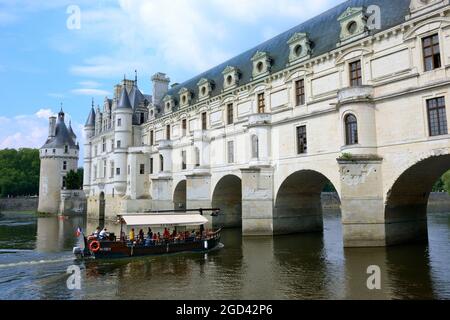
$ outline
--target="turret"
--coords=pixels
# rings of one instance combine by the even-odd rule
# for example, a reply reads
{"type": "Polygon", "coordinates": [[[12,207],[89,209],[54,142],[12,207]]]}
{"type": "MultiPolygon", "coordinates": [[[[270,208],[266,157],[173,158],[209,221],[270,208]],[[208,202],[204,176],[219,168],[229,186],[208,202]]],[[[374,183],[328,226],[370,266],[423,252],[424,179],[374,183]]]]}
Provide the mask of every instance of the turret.
{"type": "Polygon", "coordinates": [[[41,212],[54,214],[58,213],[61,196],[61,190],[65,188],[65,177],[69,171],[78,169],[79,146],[76,142],[76,137],[72,130],[68,129],[65,123],[65,115],[63,110],[61,109],[56,120],[54,116],[49,118],[49,136],[45,144],[41,147],[40,152],[41,165],[40,170],[40,181],[39,204],[38,211],[41,212]]]}
{"type": "Polygon", "coordinates": [[[118,107],[114,110],[115,120],[115,138],[114,161],[115,167],[114,190],[120,195],[124,195],[127,187],[127,158],[128,148],[132,146],[132,126],[133,110],[126,87],[127,86],[123,86],[117,106],[118,107]]]}
{"type": "Polygon", "coordinates": [[[84,150],[84,182],[83,189],[88,197],[90,190],[90,185],[92,174],[91,169],[92,171],[92,144],[90,140],[95,134],[95,124],[96,116],[94,108],[94,100],[92,100],[92,106],[84,128],[85,137],[84,150]]]}

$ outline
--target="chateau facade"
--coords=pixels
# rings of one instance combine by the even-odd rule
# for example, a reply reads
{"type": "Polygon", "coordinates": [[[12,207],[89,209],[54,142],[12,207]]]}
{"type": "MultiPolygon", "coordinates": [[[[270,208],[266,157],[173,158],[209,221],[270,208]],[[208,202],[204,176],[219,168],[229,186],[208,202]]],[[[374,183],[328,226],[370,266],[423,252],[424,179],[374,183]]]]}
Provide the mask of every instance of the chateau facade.
{"type": "Polygon", "coordinates": [[[92,107],[85,128],[84,189],[88,199],[88,216],[95,218],[115,220],[118,213],[149,210],[218,207],[223,211],[218,217],[209,217],[213,226],[242,226],[243,235],[269,235],[323,230],[320,194],[327,183],[333,184],[341,199],[344,245],[349,246],[383,246],[427,238],[426,206],[433,183],[450,167],[450,138],[447,127],[448,120],[450,49],[449,0],[350,0],[186,82],[169,86],[170,81],[165,74],[158,73],[152,77],[153,96],[141,94],[136,80],[124,80],[116,86],[112,99],[106,98],[102,109],[92,107]]]}

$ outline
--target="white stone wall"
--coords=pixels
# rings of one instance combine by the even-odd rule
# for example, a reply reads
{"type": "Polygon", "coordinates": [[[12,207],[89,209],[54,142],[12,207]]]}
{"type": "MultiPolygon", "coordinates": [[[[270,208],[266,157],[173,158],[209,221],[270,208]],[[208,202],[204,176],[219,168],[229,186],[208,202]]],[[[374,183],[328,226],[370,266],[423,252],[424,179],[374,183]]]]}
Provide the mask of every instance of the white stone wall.
{"type": "MultiPolygon", "coordinates": [[[[160,207],[169,207],[175,189],[180,181],[192,175],[205,174],[209,176],[187,184],[197,190],[188,190],[188,194],[199,196],[206,203],[205,193],[209,193],[210,200],[219,181],[228,174],[243,178],[241,170],[254,166],[273,168],[273,175],[265,174],[273,179],[266,199],[275,203],[280,186],[295,172],[305,170],[316,171],[330,180],[342,198],[346,198],[346,192],[355,197],[347,185],[343,189],[343,183],[347,182],[336,159],[344,153],[356,155],[375,155],[383,159],[376,179],[370,180],[381,189],[361,188],[361,194],[372,192],[377,200],[386,201],[388,191],[403,172],[422,159],[441,153],[449,153],[449,136],[429,137],[426,100],[430,98],[444,96],[448,107],[450,103],[449,89],[450,43],[450,19],[447,7],[427,15],[412,17],[403,24],[370,37],[366,37],[338,48],[324,55],[286,66],[284,70],[260,78],[250,83],[193,105],[183,106],[177,111],[148,122],[138,128],[131,129],[131,123],[123,122],[127,129],[121,133],[115,132],[115,139],[123,139],[129,148],[120,155],[116,152],[92,157],[91,170],[96,162],[99,167],[103,158],[121,165],[124,176],[130,165],[130,176],[123,180],[128,182],[125,203],[148,195],[160,207]],[[421,38],[435,33],[439,33],[442,67],[434,71],[424,72],[421,38]],[[349,112],[358,118],[359,145],[345,146],[344,118],[349,112]],[[364,87],[350,89],[349,63],[361,60],[364,87]],[[308,150],[306,154],[297,154],[296,127],[304,125],[307,129],[308,150]],[[304,78],[306,97],[306,104],[297,107],[295,96],[295,82],[304,78]],[[257,95],[264,92],[266,114],[257,116],[257,95]],[[252,135],[257,135],[259,142],[259,158],[253,159],[251,149],[252,135]],[[226,125],[226,109],[229,102],[234,104],[234,124],[226,125]],[[201,115],[205,111],[208,115],[208,130],[201,131],[201,115]],[[233,163],[228,162],[228,144],[232,140],[234,147],[233,163]],[[186,151],[187,167],[184,171],[181,166],[181,152],[186,151]],[[200,151],[200,167],[195,166],[195,147],[200,151]],[[154,132],[155,146],[148,146],[150,130],[154,132]],[[166,125],[171,125],[171,142],[166,141],[166,125]],[[145,163],[148,170],[142,177],[139,172],[140,163],[145,163]],[[182,136],[181,123],[184,118],[187,123],[186,135],[182,136]],[[160,172],[159,155],[164,156],[164,172],[160,172]],[[149,157],[153,157],[153,175],[149,171],[149,157]],[[208,184],[207,188],[198,181],[208,184]]],[[[91,173],[90,196],[96,198],[101,191],[112,196],[114,187],[113,180],[97,181],[91,173]]],[[[112,133],[91,138],[92,145],[101,143],[101,137],[113,138],[112,133]]],[[[352,177],[354,182],[364,178],[352,177]]],[[[274,227],[265,223],[264,228],[274,227]]],[[[450,114],[447,107],[448,123],[450,114]]],[[[257,187],[257,180],[252,187],[257,187]]]]}

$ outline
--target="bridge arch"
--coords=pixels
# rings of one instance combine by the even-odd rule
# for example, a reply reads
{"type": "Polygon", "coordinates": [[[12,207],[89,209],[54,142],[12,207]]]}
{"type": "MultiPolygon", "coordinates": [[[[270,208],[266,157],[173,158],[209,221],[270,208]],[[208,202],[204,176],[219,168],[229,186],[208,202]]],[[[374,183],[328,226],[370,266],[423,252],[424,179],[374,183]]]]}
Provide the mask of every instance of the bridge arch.
{"type": "Polygon", "coordinates": [[[433,155],[419,160],[406,169],[399,175],[388,189],[385,199],[385,209],[384,216],[386,224],[386,243],[390,245],[408,242],[424,242],[428,240],[427,219],[427,209],[429,197],[433,187],[437,180],[446,172],[450,169],[450,154],[443,154],[441,155],[433,155]]]}
{"type": "Polygon", "coordinates": [[[174,190],[173,198],[174,208],[176,210],[185,210],[187,209],[186,205],[187,201],[187,184],[186,180],[183,180],[179,181],[174,190]]]}
{"type": "Polygon", "coordinates": [[[281,184],[276,194],[273,215],[273,226],[275,234],[297,233],[304,232],[319,232],[323,230],[323,220],[321,196],[324,189],[327,184],[334,185],[326,175],[314,170],[299,170],[288,176],[281,184]]]}
{"type": "Polygon", "coordinates": [[[212,218],[212,224],[214,228],[219,227],[231,228],[242,227],[242,179],[238,176],[233,174],[229,174],[222,177],[216,184],[213,190],[212,199],[212,207],[216,207],[221,209],[221,215],[212,218]]]}

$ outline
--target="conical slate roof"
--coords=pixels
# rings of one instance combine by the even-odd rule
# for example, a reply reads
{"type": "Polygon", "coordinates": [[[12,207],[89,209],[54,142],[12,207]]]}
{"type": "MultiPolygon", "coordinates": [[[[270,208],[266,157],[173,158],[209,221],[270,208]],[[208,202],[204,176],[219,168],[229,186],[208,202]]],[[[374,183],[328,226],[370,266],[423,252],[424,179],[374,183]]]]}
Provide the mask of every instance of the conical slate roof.
{"type": "Polygon", "coordinates": [[[77,137],[73,130],[71,125],[71,121],[69,121],[69,125],[68,130],[71,137],[74,142],[75,144],[76,142],[77,137]]]}
{"type": "Polygon", "coordinates": [[[117,106],[117,109],[132,109],[132,107],[127,90],[125,85],[123,85],[122,88],[122,90],[119,102],[117,106]]]}
{"type": "Polygon", "coordinates": [[[95,122],[96,116],[95,112],[94,107],[92,107],[89,115],[85,125],[86,127],[89,126],[95,126],[95,122]]]}
{"type": "Polygon", "coordinates": [[[140,104],[144,102],[145,98],[144,96],[137,86],[138,85],[134,85],[130,92],[129,96],[130,102],[134,110],[138,108],[140,104]]]}
{"type": "Polygon", "coordinates": [[[71,148],[78,148],[74,140],[71,135],[71,134],[64,121],[64,113],[61,108],[60,114],[59,112],[58,117],[56,124],[55,137],[48,139],[42,148],[63,148],[67,145],[71,148]]]}

